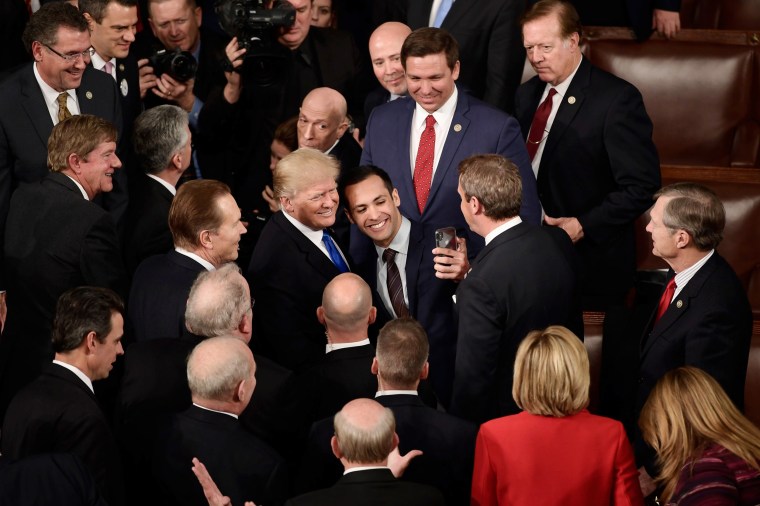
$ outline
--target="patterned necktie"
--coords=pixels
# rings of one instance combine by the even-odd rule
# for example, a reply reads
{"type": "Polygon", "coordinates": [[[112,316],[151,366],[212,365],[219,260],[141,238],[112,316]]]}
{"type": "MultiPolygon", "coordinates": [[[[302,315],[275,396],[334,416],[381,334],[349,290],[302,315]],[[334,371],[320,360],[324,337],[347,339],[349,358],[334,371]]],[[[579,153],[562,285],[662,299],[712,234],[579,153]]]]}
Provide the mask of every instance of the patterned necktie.
{"type": "Polygon", "coordinates": [[[60,122],[71,117],[72,115],[70,111],[68,110],[67,106],[68,92],[63,92],[59,94],[57,99],[58,107],[58,122],[60,122]]]}
{"type": "Polygon", "coordinates": [[[323,241],[325,245],[329,255],[333,263],[338,269],[342,273],[349,272],[349,269],[333,240],[326,230],[323,230],[323,241]]]}
{"type": "Polygon", "coordinates": [[[443,22],[453,3],[453,0],[442,0],[440,4],[434,20],[433,27],[440,28],[443,22]]]}
{"type": "Polygon", "coordinates": [[[386,281],[389,297],[394,311],[398,318],[407,317],[410,315],[404,299],[403,286],[399,270],[395,262],[396,251],[387,247],[383,253],[382,258],[386,265],[387,273],[387,277],[386,281]]]}
{"type": "Polygon", "coordinates": [[[421,136],[415,162],[415,167],[413,177],[413,182],[419,210],[422,213],[429,195],[432,177],[435,148],[435,131],[434,126],[436,122],[432,115],[428,115],[426,119],[426,127],[421,136]]]}
{"type": "Polygon", "coordinates": [[[557,93],[555,88],[550,88],[547,97],[539,106],[534,116],[526,143],[527,150],[532,161],[540,144],[543,139],[547,122],[552,110],[553,102],[553,96],[557,93]]]}
{"type": "Polygon", "coordinates": [[[656,324],[666,311],[669,306],[671,302],[676,289],[675,277],[672,277],[666,286],[665,290],[659,302],[657,312],[655,317],[654,324],[656,324]]]}

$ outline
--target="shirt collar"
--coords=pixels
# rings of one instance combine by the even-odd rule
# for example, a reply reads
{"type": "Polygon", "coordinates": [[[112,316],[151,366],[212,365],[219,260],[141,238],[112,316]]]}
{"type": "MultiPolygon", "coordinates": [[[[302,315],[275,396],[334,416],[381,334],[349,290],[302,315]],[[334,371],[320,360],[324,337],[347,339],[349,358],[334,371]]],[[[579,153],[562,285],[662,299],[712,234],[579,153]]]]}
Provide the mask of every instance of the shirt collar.
{"type": "MultiPolygon", "coordinates": [[[[93,52],[91,59],[92,64],[93,68],[97,70],[102,71],[107,61],[102,58],[97,52],[93,52]]],[[[116,67],[116,58],[111,58],[108,62],[112,63],[114,70],[116,67]]]]}
{"type": "Polygon", "coordinates": [[[402,222],[398,232],[392,240],[389,246],[386,248],[376,245],[375,248],[379,258],[382,258],[384,251],[388,248],[395,250],[399,254],[406,255],[408,252],[411,224],[409,220],[406,217],[402,216],[402,222]]]}
{"type": "Polygon", "coordinates": [[[418,392],[415,390],[378,390],[375,395],[375,398],[384,396],[395,395],[411,395],[418,396],[418,392]]]}
{"type": "MultiPolygon", "coordinates": [[[[324,152],[326,154],[330,154],[332,150],[336,147],[340,140],[340,138],[338,138],[335,142],[329,149],[324,152]]],[[[345,133],[344,134],[345,136],[345,133]]]]}
{"type": "Polygon", "coordinates": [[[170,184],[161,178],[153,174],[146,174],[147,176],[161,184],[163,186],[175,196],[176,196],[176,187],[170,184]]]}
{"type": "Polygon", "coordinates": [[[238,415],[228,412],[220,411],[209,408],[203,406],[193,402],[193,406],[195,406],[201,409],[208,411],[227,415],[236,419],[238,419],[238,415]]]}
{"type": "Polygon", "coordinates": [[[522,222],[521,218],[518,216],[511,219],[499,226],[494,229],[486,235],[485,240],[485,244],[487,245],[494,239],[499,235],[507,230],[516,226],[522,222]]]}
{"type": "MultiPolygon", "coordinates": [[[[57,100],[60,93],[47,84],[43,79],[40,74],[37,67],[37,61],[33,65],[33,71],[34,75],[43,94],[46,104],[52,104],[57,103],[57,100]]],[[[76,101],[76,94],[74,89],[66,90],[66,92],[70,96],[76,101]]]]}
{"type": "Polygon", "coordinates": [[[282,209],[281,211],[285,218],[289,220],[298,230],[306,236],[313,242],[318,243],[322,241],[323,235],[323,230],[314,230],[304,225],[286,211],[282,209]]]}
{"type": "MultiPolygon", "coordinates": [[[[458,88],[455,86],[452,94],[449,98],[439,109],[432,113],[432,114],[435,119],[437,124],[450,123],[456,107],[458,96],[458,88]]],[[[418,102],[415,107],[414,120],[419,127],[419,128],[424,129],[427,116],[431,114],[424,109],[422,107],[418,102]]]]}
{"type": "Polygon", "coordinates": [[[81,381],[85,383],[88,388],[94,393],[93,385],[91,380],[86,374],[76,367],[72,365],[62,361],[57,360],[53,360],[53,363],[58,365],[67,369],[76,375],[81,381]]]}
{"type": "Polygon", "coordinates": [[[196,254],[184,249],[179,247],[175,247],[175,251],[192,259],[196,261],[204,267],[208,271],[212,271],[216,268],[209,262],[196,254]]]}
{"type": "Polygon", "coordinates": [[[90,200],[88,195],[83,187],[78,181],[67,174],[63,173],[62,174],[64,175],[74,182],[75,184],[79,189],[81,193],[85,200],[90,200]]]}
{"type": "Polygon", "coordinates": [[[358,466],[360,467],[355,467],[347,469],[344,471],[343,475],[359,471],[371,470],[380,469],[390,469],[386,466],[358,466]]]}
{"type": "Polygon", "coordinates": [[[562,82],[555,86],[548,83],[545,88],[544,95],[545,97],[548,93],[548,90],[553,87],[557,93],[560,97],[564,97],[574,77],[578,70],[583,59],[582,56],[578,64],[570,75],[562,82]]]}
{"type": "Polygon", "coordinates": [[[359,347],[371,344],[368,338],[362,340],[357,342],[345,343],[328,343],[326,346],[326,354],[336,350],[359,347]]]}

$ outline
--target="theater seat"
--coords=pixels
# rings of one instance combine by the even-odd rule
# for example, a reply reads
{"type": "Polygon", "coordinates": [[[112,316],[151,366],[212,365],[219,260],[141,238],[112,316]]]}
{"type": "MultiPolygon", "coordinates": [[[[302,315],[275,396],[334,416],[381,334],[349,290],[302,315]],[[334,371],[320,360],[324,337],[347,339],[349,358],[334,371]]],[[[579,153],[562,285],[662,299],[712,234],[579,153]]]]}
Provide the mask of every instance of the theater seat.
{"type": "Polygon", "coordinates": [[[683,0],[681,7],[681,17],[682,27],[690,28],[733,30],[756,30],[760,33],[760,0],[683,0]]]}
{"type": "Polygon", "coordinates": [[[752,339],[749,355],[744,397],[745,401],[745,414],[756,426],[760,427],[760,336],[756,333],[752,339]]]}
{"type": "Polygon", "coordinates": [[[735,43],[734,39],[724,38],[726,43],[716,43],[713,37],[719,37],[713,32],[691,33],[688,41],[651,40],[644,42],[620,39],[603,39],[602,31],[596,30],[596,39],[588,41],[586,53],[592,63],[634,84],[643,95],[646,108],[654,124],[653,138],[658,150],[662,164],[734,167],[760,167],[760,133],[758,93],[760,85],[757,48],[749,43],[735,43]]]}

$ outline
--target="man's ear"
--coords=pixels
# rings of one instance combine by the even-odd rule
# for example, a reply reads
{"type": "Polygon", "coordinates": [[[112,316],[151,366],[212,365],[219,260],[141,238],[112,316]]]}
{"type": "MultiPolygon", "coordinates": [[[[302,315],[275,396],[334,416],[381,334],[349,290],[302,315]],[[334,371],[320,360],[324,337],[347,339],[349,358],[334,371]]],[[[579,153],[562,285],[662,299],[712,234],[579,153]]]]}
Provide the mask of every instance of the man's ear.
{"type": "Polygon", "coordinates": [[[429,362],[426,361],[426,362],[423,367],[420,374],[420,380],[422,380],[427,379],[429,372],[429,362]]]}
{"type": "Polygon", "coordinates": [[[368,324],[370,325],[374,323],[376,319],[377,312],[377,308],[373,305],[370,309],[368,320],[368,324]]]}
{"type": "Polygon", "coordinates": [[[212,232],[209,230],[202,230],[199,234],[199,242],[202,247],[208,249],[213,249],[213,243],[211,239],[212,232]]]}
{"type": "Polygon", "coordinates": [[[86,347],[87,353],[89,354],[93,353],[98,344],[97,335],[94,331],[90,331],[85,337],[84,340],[86,347]]]}
{"type": "Polygon", "coordinates": [[[379,368],[378,367],[378,362],[376,357],[374,357],[371,366],[371,370],[372,374],[377,375],[378,375],[379,368]]]}
{"type": "Polygon", "coordinates": [[[325,314],[324,309],[321,305],[316,309],[316,313],[318,321],[323,325],[325,324],[325,314]]]}
{"type": "Polygon", "coordinates": [[[349,124],[347,118],[343,118],[342,122],[340,124],[337,129],[337,136],[339,140],[344,134],[348,128],[349,124]]]}
{"type": "Polygon", "coordinates": [[[180,152],[176,152],[171,158],[170,162],[173,166],[175,168],[179,170],[181,169],[182,165],[182,153],[180,152]]]}
{"type": "Polygon", "coordinates": [[[336,458],[340,459],[344,458],[338,442],[337,437],[338,436],[333,435],[330,442],[331,449],[333,454],[336,458]]]}

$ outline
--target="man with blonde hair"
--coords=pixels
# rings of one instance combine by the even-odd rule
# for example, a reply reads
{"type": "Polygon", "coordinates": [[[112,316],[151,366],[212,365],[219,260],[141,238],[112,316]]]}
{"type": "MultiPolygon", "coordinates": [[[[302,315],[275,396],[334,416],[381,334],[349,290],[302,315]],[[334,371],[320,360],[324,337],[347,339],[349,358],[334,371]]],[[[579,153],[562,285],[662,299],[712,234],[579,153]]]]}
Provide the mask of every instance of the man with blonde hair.
{"type": "Polygon", "coordinates": [[[324,355],[325,331],[313,315],[320,305],[323,291],[328,282],[337,275],[349,270],[347,260],[328,229],[335,223],[339,202],[336,179],[339,171],[337,160],[314,149],[302,148],[281,159],[274,171],[274,195],[280,201],[281,210],[268,221],[253,253],[247,275],[258,305],[253,318],[254,332],[253,349],[291,369],[300,369],[324,355]]]}
{"type": "Polygon", "coordinates": [[[461,198],[461,211],[471,230],[485,239],[486,246],[471,264],[471,271],[457,288],[458,336],[451,413],[479,422],[519,411],[511,396],[512,370],[517,346],[529,331],[554,324],[561,324],[572,328],[582,335],[582,323],[572,256],[572,244],[564,232],[523,222],[518,215],[521,201],[521,181],[516,165],[500,155],[477,155],[460,162],[458,192],[461,198]]]}
{"type": "Polygon", "coordinates": [[[113,217],[92,201],[97,195],[112,191],[114,174],[122,165],[115,152],[117,129],[106,120],[92,115],[77,115],[59,123],[53,128],[48,143],[48,159],[51,172],[42,181],[20,187],[13,196],[8,214],[3,266],[7,283],[8,316],[0,346],[0,414],[12,394],[39,374],[41,366],[53,357],[50,339],[51,324],[57,300],[62,293],[76,286],[87,285],[111,288],[123,296],[126,291],[127,280],[121,259],[119,242],[113,217]]]}
{"type": "Polygon", "coordinates": [[[442,494],[430,486],[415,484],[397,480],[388,465],[389,454],[398,446],[399,439],[395,432],[396,426],[394,416],[391,410],[370,399],[358,399],[348,403],[334,417],[334,435],[331,440],[332,453],[343,463],[345,471],[343,476],[333,487],[313,492],[291,499],[285,505],[294,506],[302,506],[332,504],[337,506],[356,504],[357,497],[361,497],[361,503],[369,506],[389,504],[443,505],[444,501],[442,494]]]}

